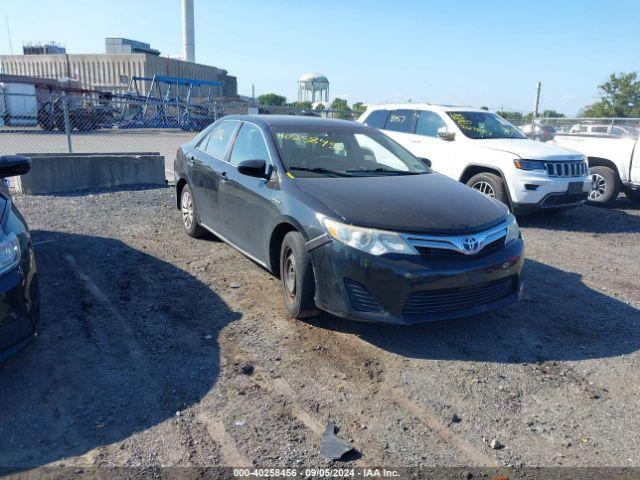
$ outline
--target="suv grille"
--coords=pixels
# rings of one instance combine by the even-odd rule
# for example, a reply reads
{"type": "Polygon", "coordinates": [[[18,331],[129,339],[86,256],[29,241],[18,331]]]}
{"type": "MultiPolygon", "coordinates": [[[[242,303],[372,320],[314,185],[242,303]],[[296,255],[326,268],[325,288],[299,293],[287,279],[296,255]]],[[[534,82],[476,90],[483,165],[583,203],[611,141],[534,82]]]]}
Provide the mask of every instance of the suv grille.
{"type": "Polygon", "coordinates": [[[408,316],[415,315],[422,315],[449,312],[468,308],[493,302],[507,296],[516,290],[516,275],[502,279],[476,286],[430,291],[418,291],[411,294],[404,306],[403,314],[408,316]]]}
{"type": "Polygon", "coordinates": [[[587,167],[585,162],[581,161],[573,161],[569,162],[551,162],[545,163],[545,165],[548,176],[553,177],[572,177],[583,176],[587,174],[587,167]]]}

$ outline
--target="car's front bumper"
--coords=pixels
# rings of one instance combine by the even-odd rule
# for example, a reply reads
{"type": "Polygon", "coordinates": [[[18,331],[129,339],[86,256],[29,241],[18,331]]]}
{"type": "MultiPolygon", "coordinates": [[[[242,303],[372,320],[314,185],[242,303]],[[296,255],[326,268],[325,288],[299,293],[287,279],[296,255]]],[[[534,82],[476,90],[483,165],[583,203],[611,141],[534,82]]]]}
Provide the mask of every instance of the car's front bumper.
{"type": "Polygon", "coordinates": [[[314,249],[311,253],[316,281],[316,303],[318,307],[337,316],[366,321],[402,324],[411,324],[462,317],[485,312],[514,303],[520,298],[523,284],[521,274],[524,258],[524,247],[522,239],[518,239],[494,253],[476,258],[466,258],[444,261],[433,261],[418,255],[395,255],[373,256],[333,241],[314,249]]]}
{"type": "Polygon", "coordinates": [[[518,214],[530,213],[539,210],[563,208],[576,206],[585,202],[591,190],[591,180],[589,176],[575,177],[549,177],[544,172],[533,171],[525,173],[521,172],[513,177],[515,180],[509,184],[509,188],[511,196],[512,210],[518,214]]]}
{"type": "Polygon", "coordinates": [[[34,268],[27,271],[18,266],[0,277],[0,363],[16,353],[30,342],[37,331],[39,316],[39,299],[36,273],[34,268]]]}

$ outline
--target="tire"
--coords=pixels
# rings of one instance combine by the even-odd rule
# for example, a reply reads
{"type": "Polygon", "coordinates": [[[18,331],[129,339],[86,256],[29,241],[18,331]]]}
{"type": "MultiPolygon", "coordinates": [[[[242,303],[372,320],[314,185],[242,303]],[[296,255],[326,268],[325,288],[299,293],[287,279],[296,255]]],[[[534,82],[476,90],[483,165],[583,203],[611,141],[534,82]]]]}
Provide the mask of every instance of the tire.
{"type": "Polygon", "coordinates": [[[475,175],[467,181],[467,185],[490,197],[494,198],[510,207],[510,202],[508,193],[506,187],[502,178],[497,175],[488,172],[484,172],[475,175]]]}
{"type": "Polygon", "coordinates": [[[292,318],[307,318],[318,314],[319,312],[315,304],[315,281],[310,256],[306,249],[304,240],[300,232],[292,231],[286,235],[281,246],[280,259],[280,272],[285,306],[292,318]]]}
{"type": "Polygon", "coordinates": [[[620,184],[616,172],[611,168],[603,166],[594,166],[589,169],[592,181],[592,189],[588,197],[587,202],[594,205],[605,205],[613,201],[617,198],[620,191],[620,184]]]}
{"type": "Polygon", "coordinates": [[[183,227],[188,235],[194,238],[201,238],[205,236],[206,232],[198,223],[199,216],[194,197],[188,184],[183,187],[183,188],[180,194],[180,208],[183,227]]]}

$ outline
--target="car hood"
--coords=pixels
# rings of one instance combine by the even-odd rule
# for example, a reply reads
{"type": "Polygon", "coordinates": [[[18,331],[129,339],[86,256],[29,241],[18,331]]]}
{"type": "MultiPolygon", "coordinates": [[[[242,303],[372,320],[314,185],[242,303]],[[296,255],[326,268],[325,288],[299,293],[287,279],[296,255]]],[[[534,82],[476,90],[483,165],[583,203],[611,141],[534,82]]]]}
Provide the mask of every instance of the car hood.
{"type": "Polygon", "coordinates": [[[476,145],[484,148],[511,153],[523,159],[552,160],[582,160],[584,157],[579,152],[548,143],[534,141],[529,139],[486,139],[475,141],[476,145]]]}
{"type": "Polygon", "coordinates": [[[461,183],[438,174],[375,177],[343,178],[296,178],[295,183],[301,190],[322,203],[349,224],[378,229],[414,233],[446,233],[453,234],[472,233],[494,226],[503,220],[508,211],[505,205],[487,197],[461,183]]]}

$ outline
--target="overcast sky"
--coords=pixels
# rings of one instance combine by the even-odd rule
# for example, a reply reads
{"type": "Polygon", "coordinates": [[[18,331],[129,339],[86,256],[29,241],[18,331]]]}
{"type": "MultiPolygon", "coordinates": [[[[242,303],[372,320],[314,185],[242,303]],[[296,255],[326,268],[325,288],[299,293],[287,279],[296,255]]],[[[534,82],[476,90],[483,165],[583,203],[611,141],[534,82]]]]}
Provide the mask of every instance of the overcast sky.
{"type": "MultiPolygon", "coordinates": [[[[536,83],[542,81],[541,109],[553,108],[570,115],[597,99],[597,86],[613,72],[640,71],[640,0],[558,1],[433,1],[377,0],[359,1],[195,0],[196,61],[224,68],[238,77],[239,93],[249,95],[253,83],[258,94],[274,91],[295,100],[297,93],[296,79],[305,72],[319,71],[331,81],[331,96],[346,96],[350,102],[421,101],[474,105],[528,111],[532,110],[536,83]]],[[[181,54],[181,0],[105,0],[56,2],[37,0],[23,2],[1,1],[0,13],[7,15],[13,52],[19,54],[23,42],[54,40],[66,45],[68,53],[103,53],[105,36],[122,36],[147,42],[164,54],[181,54]]],[[[0,29],[0,53],[10,53],[9,37],[3,17],[0,29]]]]}

